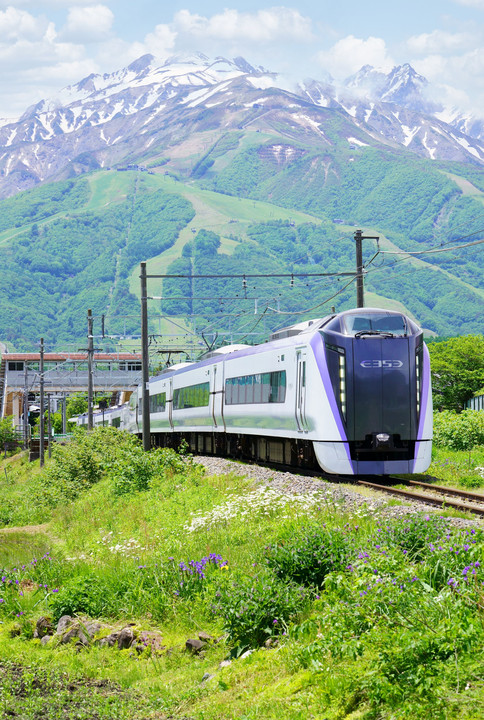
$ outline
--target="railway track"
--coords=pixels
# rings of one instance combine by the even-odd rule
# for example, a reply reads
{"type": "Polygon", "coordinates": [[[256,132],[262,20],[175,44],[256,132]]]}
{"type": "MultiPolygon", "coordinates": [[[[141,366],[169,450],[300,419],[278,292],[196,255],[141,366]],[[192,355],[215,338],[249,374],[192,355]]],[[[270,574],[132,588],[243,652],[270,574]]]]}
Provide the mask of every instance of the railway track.
{"type": "Polygon", "coordinates": [[[399,479],[397,484],[404,484],[411,488],[422,488],[426,490],[425,494],[416,490],[403,490],[392,486],[379,484],[362,480],[357,481],[357,484],[370,488],[377,491],[389,494],[405,499],[409,499],[442,508],[450,507],[462,511],[471,513],[480,516],[484,516],[484,494],[480,494],[417,481],[403,481],[399,479]],[[450,499],[452,498],[457,498],[460,500],[450,499]]]}
{"type": "Polygon", "coordinates": [[[450,507],[471,514],[484,517],[484,494],[476,493],[418,481],[404,479],[390,476],[386,477],[387,485],[372,481],[379,480],[381,476],[367,476],[367,480],[356,480],[354,476],[327,475],[319,469],[301,468],[278,463],[264,462],[245,462],[238,459],[238,465],[246,465],[250,467],[260,467],[301,476],[311,477],[335,484],[360,485],[379,492],[443,509],[450,507]],[[406,485],[409,489],[403,490],[393,485],[406,485]],[[424,489],[425,493],[417,492],[418,487],[424,489]]]}

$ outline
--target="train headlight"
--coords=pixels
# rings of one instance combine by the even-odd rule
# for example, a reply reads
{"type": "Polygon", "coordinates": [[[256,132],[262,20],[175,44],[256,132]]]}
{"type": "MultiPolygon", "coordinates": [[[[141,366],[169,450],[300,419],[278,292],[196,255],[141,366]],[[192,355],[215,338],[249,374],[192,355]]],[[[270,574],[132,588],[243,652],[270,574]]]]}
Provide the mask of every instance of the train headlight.
{"type": "Polygon", "coordinates": [[[379,433],[375,436],[379,444],[387,444],[390,439],[390,435],[386,433],[379,433]]]}
{"type": "Polygon", "coordinates": [[[417,418],[420,414],[421,396],[422,374],[422,360],[423,362],[422,353],[422,347],[417,348],[416,357],[415,369],[416,379],[416,400],[417,418]]]}
{"type": "Polygon", "coordinates": [[[339,355],[339,388],[341,411],[343,416],[346,420],[346,378],[345,355],[339,355]]]}

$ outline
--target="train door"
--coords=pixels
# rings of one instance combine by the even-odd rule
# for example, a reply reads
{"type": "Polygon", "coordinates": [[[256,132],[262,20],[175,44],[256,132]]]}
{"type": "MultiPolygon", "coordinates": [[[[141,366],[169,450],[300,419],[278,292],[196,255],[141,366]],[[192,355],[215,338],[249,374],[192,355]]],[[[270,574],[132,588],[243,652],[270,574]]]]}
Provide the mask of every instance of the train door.
{"type": "Polygon", "coordinates": [[[305,349],[296,349],[296,371],[295,406],[295,414],[298,430],[300,432],[308,432],[308,425],[306,417],[306,370],[307,362],[305,349]]]}
{"type": "Polygon", "coordinates": [[[216,429],[225,431],[225,424],[223,411],[224,389],[224,363],[220,363],[213,366],[211,396],[211,410],[212,422],[215,430],[216,429]]]}
{"type": "Polygon", "coordinates": [[[173,420],[173,378],[169,378],[169,391],[167,400],[168,406],[168,411],[170,428],[172,431],[174,427],[173,420]]]}

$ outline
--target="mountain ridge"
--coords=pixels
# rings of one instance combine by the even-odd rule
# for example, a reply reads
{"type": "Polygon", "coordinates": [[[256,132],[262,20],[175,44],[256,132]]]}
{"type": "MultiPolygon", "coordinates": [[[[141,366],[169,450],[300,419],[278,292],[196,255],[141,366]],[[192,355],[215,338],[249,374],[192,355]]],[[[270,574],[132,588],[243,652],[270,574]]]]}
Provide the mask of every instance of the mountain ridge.
{"type": "Polygon", "coordinates": [[[126,67],[109,74],[90,75],[62,91],[54,98],[43,100],[27,109],[17,122],[0,123],[0,197],[7,197],[42,182],[60,179],[93,169],[114,166],[141,158],[159,148],[176,155],[178,137],[187,132],[198,133],[200,125],[216,127],[221,132],[232,125],[232,129],[246,126],[247,119],[262,121],[265,114],[273,108],[286,115],[278,121],[290,128],[296,124],[312,132],[314,141],[327,142],[321,129],[327,111],[343,112],[347,122],[369,137],[369,142],[401,148],[429,159],[484,164],[484,126],[481,120],[431,104],[423,95],[427,82],[408,65],[397,66],[388,75],[367,66],[350,78],[344,88],[315,80],[303,83],[292,91],[282,86],[275,73],[253,66],[243,58],[227,59],[196,54],[188,57],[176,56],[161,63],[151,55],[142,56],[126,67]],[[313,122],[308,124],[298,111],[305,111],[310,107],[313,122]]]}

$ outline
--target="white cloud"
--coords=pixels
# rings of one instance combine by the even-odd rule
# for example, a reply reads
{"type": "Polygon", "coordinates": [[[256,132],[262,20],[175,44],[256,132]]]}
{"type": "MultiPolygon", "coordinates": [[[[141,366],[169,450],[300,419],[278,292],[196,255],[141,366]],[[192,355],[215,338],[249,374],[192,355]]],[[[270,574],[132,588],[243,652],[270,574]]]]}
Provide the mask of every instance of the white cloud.
{"type": "Polygon", "coordinates": [[[474,7],[478,9],[483,9],[484,11],[484,0],[453,0],[459,4],[470,7],[474,7]]]}
{"type": "Polygon", "coordinates": [[[35,40],[43,36],[48,25],[48,21],[44,18],[37,18],[25,11],[17,9],[9,6],[5,11],[0,11],[0,46],[5,46],[21,39],[35,40]]]}
{"type": "Polygon", "coordinates": [[[209,18],[183,10],[176,13],[174,20],[175,27],[179,32],[202,38],[210,38],[228,41],[243,40],[255,42],[273,42],[287,39],[306,41],[313,39],[310,19],[302,16],[298,10],[284,7],[274,7],[267,9],[259,10],[255,13],[244,13],[234,9],[225,9],[222,13],[216,14],[209,18]]]}
{"type": "Polygon", "coordinates": [[[364,65],[369,65],[389,71],[395,63],[389,54],[384,39],[369,36],[366,40],[350,35],[341,39],[328,51],[321,51],[317,57],[322,67],[337,79],[342,79],[356,72],[364,65]]]}
{"type": "Polygon", "coordinates": [[[484,118],[484,48],[478,47],[464,54],[452,56],[445,56],[441,54],[434,54],[412,61],[413,65],[417,71],[426,77],[434,87],[434,96],[445,104],[451,104],[459,106],[464,110],[469,110],[484,118]]]}
{"type": "Polygon", "coordinates": [[[31,6],[37,9],[40,4],[43,6],[55,8],[70,7],[74,5],[74,1],[76,6],[83,5],[92,5],[94,0],[0,0],[0,7],[24,7],[31,6]]]}
{"type": "Polygon", "coordinates": [[[103,40],[110,32],[114,18],[112,11],[105,5],[98,4],[85,7],[75,6],[69,9],[66,25],[61,32],[61,36],[66,39],[73,40],[77,42],[89,42],[103,40]]]}
{"type": "Polygon", "coordinates": [[[144,50],[137,55],[137,58],[144,53],[148,52],[160,58],[168,56],[172,51],[174,47],[177,33],[171,29],[167,24],[160,24],[155,27],[155,31],[145,36],[144,45],[144,50]]]}
{"type": "Polygon", "coordinates": [[[466,49],[473,44],[470,34],[466,33],[454,33],[438,30],[432,32],[413,36],[408,39],[406,44],[409,51],[413,53],[422,54],[428,54],[454,52],[466,49]]]}

